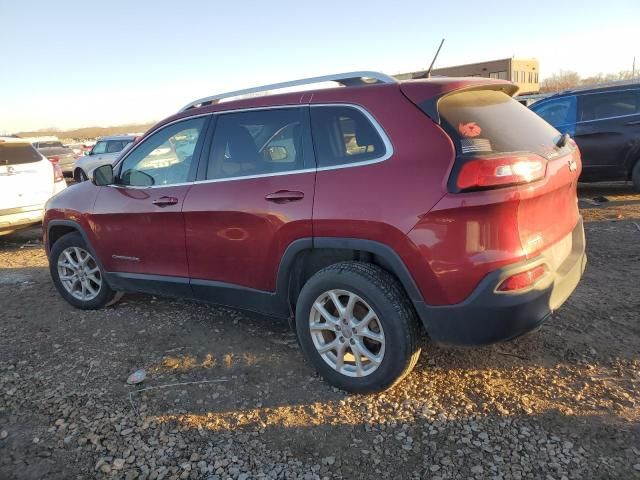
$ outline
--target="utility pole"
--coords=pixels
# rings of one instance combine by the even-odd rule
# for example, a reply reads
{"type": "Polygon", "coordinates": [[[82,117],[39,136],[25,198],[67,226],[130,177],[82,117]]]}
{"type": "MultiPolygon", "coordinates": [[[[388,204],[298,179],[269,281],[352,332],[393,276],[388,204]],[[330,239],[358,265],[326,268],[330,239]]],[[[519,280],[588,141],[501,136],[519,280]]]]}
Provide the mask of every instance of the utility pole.
{"type": "Polygon", "coordinates": [[[635,78],[635,62],[636,58],[634,55],[633,59],[632,68],[632,74],[631,79],[634,80],[635,78]]]}

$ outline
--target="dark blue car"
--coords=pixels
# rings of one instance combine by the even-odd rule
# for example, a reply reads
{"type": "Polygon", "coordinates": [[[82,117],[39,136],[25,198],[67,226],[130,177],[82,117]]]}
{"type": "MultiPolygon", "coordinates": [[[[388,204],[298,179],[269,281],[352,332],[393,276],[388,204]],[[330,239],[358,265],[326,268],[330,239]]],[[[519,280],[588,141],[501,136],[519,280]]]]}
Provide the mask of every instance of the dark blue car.
{"type": "Polygon", "coordinates": [[[562,133],[568,133],[575,139],[582,153],[583,170],[580,181],[621,180],[632,179],[636,189],[640,190],[640,80],[636,82],[622,82],[615,85],[576,89],[562,92],[534,103],[530,108],[562,133]]]}

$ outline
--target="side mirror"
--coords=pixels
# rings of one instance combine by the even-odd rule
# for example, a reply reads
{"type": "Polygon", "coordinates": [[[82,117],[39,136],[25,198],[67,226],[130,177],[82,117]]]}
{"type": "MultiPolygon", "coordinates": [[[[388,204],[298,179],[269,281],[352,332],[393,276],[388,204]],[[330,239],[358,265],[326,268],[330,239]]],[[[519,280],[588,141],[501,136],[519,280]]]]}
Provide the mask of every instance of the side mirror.
{"type": "Polygon", "coordinates": [[[114,174],[113,167],[110,163],[96,168],[91,174],[91,180],[95,185],[100,186],[105,186],[110,185],[114,183],[114,174]]]}
{"type": "Polygon", "coordinates": [[[269,155],[272,161],[285,161],[288,157],[288,151],[286,147],[282,146],[269,146],[268,151],[269,155]]]}

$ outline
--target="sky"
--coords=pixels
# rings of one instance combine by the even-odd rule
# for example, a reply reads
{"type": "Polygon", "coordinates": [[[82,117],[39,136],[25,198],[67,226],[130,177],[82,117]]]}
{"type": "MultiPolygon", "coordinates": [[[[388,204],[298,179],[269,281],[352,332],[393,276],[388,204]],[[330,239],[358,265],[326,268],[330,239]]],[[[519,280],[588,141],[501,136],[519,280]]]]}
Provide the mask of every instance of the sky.
{"type": "Polygon", "coordinates": [[[108,126],[159,120],[170,115],[191,100],[231,90],[304,77],[359,70],[375,70],[391,74],[423,69],[430,63],[441,38],[447,38],[435,66],[441,67],[507,57],[538,58],[542,79],[562,69],[576,71],[583,76],[631,69],[633,56],[640,71],[640,0],[542,0],[523,2],[506,1],[356,0],[272,0],[268,1],[218,0],[54,1],[0,0],[0,134],[53,127],[62,129],[89,126],[108,126]]]}

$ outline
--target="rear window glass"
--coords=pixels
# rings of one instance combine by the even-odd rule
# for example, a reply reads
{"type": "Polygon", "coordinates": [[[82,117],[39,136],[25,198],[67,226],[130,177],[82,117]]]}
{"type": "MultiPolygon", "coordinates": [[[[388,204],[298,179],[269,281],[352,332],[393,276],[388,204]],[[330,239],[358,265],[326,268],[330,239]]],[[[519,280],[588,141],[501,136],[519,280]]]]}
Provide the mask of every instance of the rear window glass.
{"type": "Polygon", "coordinates": [[[0,166],[21,164],[38,162],[42,159],[41,155],[29,144],[16,142],[0,142],[0,166]]]}
{"type": "Polygon", "coordinates": [[[62,143],[60,142],[50,141],[52,142],[40,142],[37,144],[37,148],[54,148],[63,147],[62,143]]]}
{"type": "Polygon", "coordinates": [[[537,115],[503,92],[488,90],[479,90],[450,94],[439,101],[438,106],[443,126],[455,142],[458,153],[463,155],[496,154],[515,152],[532,152],[548,158],[557,156],[560,150],[556,145],[560,135],[558,131],[537,115]]]}
{"type": "Polygon", "coordinates": [[[583,121],[595,120],[628,115],[632,115],[638,112],[638,96],[635,90],[623,91],[607,93],[588,94],[582,95],[580,99],[581,107],[581,113],[580,120],[583,121]]]}
{"type": "Polygon", "coordinates": [[[320,106],[311,108],[312,129],[318,166],[323,167],[347,164],[381,158],[387,153],[383,140],[374,126],[361,111],[355,108],[346,106],[320,106]]]}

